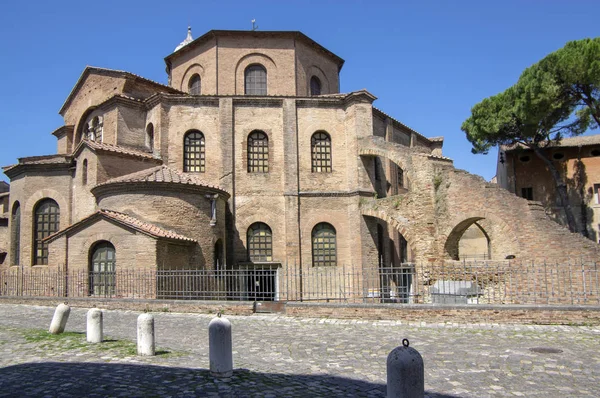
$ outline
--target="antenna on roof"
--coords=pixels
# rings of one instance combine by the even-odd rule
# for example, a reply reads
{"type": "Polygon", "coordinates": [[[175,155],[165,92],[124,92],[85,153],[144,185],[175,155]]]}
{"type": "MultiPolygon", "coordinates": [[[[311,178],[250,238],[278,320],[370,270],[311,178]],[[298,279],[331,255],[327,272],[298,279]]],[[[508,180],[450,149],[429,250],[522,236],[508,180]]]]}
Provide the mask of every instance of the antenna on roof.
{"type": "Polygon", "coordinates": [[[258,25],[255,25],[256,20],[254,19],[251,20],[252,24],[252,29],[250,30],[255,31],[258,29],[258,25]]]}

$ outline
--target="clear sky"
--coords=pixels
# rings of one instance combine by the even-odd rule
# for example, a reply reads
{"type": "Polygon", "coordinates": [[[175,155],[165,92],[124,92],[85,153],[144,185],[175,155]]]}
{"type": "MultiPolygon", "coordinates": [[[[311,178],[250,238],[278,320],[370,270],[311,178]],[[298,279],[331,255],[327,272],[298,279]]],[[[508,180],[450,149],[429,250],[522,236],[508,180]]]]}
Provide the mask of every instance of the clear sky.
{"type": "Polygon", "coordinates": [[[18,157],[56,153],[56,140],[50,133],[64,123],[58,112],[86,65],[125,70],[167,84],[164,60],[185,37],[187,26],[191,24],[194,39],[211,29],[251,29],[251,19],[256,19],[260,30],[299,30],[346,61],[341,73],[341,92],[347,92],[365,88],[379,98],[374,105],[427,137],[445,136],[443,153],[453,159],[455,166],[490,179],[495,175],[496,150],[487,155],[472,155],[470,145],[460,128],[474,104],[513,85],[524,69],[571,40],[599,36],[600,1],[596,0],[409,1],[329,1],[325,0],[279,1],[140,1],[110,0],[91,1],[12,1],[3,3],[0,13],[0,166],[13,165],[18,157]]]}

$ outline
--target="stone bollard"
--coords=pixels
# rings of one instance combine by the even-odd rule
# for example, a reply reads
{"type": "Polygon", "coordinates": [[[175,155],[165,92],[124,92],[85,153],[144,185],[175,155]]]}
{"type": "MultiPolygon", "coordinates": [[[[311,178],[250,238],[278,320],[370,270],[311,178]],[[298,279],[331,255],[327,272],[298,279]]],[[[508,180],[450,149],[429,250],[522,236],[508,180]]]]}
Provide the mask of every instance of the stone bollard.
{"type": "Polygon", "coordinates": [[[59,304],[56,309],[49,329],[49,333],[54,334],[58,334],[63,333],[70,314],[70,307],[65,303],[63,304],[59,304]]]}
{"type": "Polygon", "coordinates": [[[424,363],[422,358],[418,351],[409,347],[409,342],[406,338],[402,340],[403,346],[393,349],[387,357],[387,397],[390,398],[424,398],[424,363]]]}
{"type": "Polygon", "coordinates": [[[87,313],[87,342],[94,343],[101,343],[103,339],[103,315],[102,311],[96,308],[92,308],[87,313]]]}
{"type": "Polygon", "coordinates": [[[150,314],[140,314],[137,320],[137,355],[142,356],[155,356],[155,345],[154,322],[154,317],[150,314]]]}
{"type": "Polygon", "coordinates": [[[230,377],[233,373],[232,344],[231,324],[229,320],[222,318],[220,312],[217,318],[212,319],[209,324],[209,349],[210,371],[213,376],[218,377],[230,377]]]}

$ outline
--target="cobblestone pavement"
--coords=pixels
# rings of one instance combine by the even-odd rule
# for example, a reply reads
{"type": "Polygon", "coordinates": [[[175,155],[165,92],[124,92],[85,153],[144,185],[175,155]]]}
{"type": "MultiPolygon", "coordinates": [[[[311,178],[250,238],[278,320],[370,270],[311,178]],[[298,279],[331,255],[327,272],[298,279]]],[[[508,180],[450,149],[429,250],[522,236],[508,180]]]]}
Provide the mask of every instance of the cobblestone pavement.
{"type": "Polygon", "coordinates": [[[22,305],[0,305],[0,396],[61,397],[139,396],[150,397],[186,396],[225,397],[322,397],[353,396],[376,397],[385,396],[386,356],[407,337],[424,358],[426,395],[430,397],[493,397],[498,396],[557,397],[600,397],[600,327],[423,324],[403,322],[293,318],[278,315],[226,316],[232,322],[235,375],[226,379],[215,379],[208,373],[208,323],[214,316],[193,314],[154,313],[159,354],[154,357],[136,357],[134,347],[137,313],[129,311],[104,311],[105,343],[93,345],[85,343],[85,310],[73,308],[64,337],[51,338],[45,333],[53,314],[54,308],[22,305]],[[547,353],[549,348],[563,351],[559,353],[547,353]]]}

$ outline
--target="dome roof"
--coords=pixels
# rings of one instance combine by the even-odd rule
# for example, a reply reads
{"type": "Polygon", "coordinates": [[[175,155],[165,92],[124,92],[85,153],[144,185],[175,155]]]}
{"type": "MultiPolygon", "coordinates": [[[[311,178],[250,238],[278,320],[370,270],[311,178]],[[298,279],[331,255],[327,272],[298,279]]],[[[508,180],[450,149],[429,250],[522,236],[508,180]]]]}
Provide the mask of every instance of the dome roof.
{"type": "Polygon", "coordinates": [[[191,28],[189,25],[188,28],[187,36],[184,41],[183,41],[175,48],[174,52],[175,52],[182,48],[193,41],[191,30],[191,28]]]}

